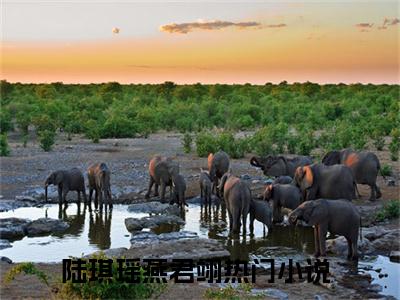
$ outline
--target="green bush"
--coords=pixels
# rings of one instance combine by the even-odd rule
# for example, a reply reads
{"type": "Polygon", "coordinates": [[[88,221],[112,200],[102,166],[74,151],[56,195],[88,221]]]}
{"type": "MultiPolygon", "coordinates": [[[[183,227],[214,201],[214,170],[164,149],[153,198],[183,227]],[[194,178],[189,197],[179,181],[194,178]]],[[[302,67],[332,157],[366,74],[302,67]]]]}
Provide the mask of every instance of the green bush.
{"type": "Polygon", "coordinates": [[[25,263],[20,263],[11,268],[5,275],[4,278],[5,283],[9,283],[13,280],[14,280],[16,276],[22,273],[30,275],[34,275],[41,281],[47,285],[49,285],[48,282],[48,278],[46,274],[42,271],[37,268],[32,262],[23,262],[25,263]]]}
{"type": "MultiPolygon", "coordinates": [[[[144,269],[137,265],[131,266],[134,268],[138,267],[139,277],[139,283],[129,283],[119,280],[120,275],[119,272],[119,264],[117,260],[113,258],[111,268],[112,276],[108,279],[92,281],[88,281],[84,283],[72,283],[72,281],[68,281],[63,284],[60,294],[62,298],[71,299],[77,298],[88,299],[145,299],[150,298],[154,293],[158,294],[166,287],[166,283],[144,283],[144,269]]],[[[105,260],[108,258],[102,253],[90,256],[90,259],[105,260]]],[[[89,261],[86,266],[87,270],[91,269],[91,264],[89,261]]],[[[98,264],[96,264],[96,274],[100,273],[98,264]]]]}
{"type": "Polygon", "coordinates": [[[213,135],[209,132],[201,132],[197,134],[195,142],[196,144],[196,151],[198,156],[201,157],[207,157],[209,153],[213,153],[217,152],[218,148],[217,142],[216,141],[213,135]]]}
{"type": "Polygon", "coordinates": [[[101,132],[100,134],[100,130],[99,126],[96,121],[92,120],[88,120],[86,123],[86,126],[85,133],[87,137],[87,138],[91,139],[93,143],[99,143],[101,132]]]}
{"type": "Polygon", "coordinates": [[[397,128],[396,128],[392,130],[391,135],[392,140],[391,141],[389,145],[389,149],[392,162],[393,161],[398,161],[399,157],[400,143],[400,130],[397,128]]]}
{"type": "Polygon", "coordinates": [[[183,136],[182,138],[182,142],[183,148],[185,153],[190,153],[192,149],[192,145],[193,139],[192,135],[190,133],[186,132],[183,136]]]}
{"type": "Polygon", "coordinates": [[[380,171],[382,176],[391,176],[392,174],[392,168],[391,166],[387,164],[383,164],[380,171]]]}
{"type": "Polygon", "coordinates": [[[261,156],[265,156],[269,154],[275,154],[276,152],[274,147],[273,146],[273,138],[270,131],[268,127],[264,127],[260,129],[253,135],[253,136],[251,140],[251,147],[257,155],[261,156]]]}
{"type": "Polygon", "coordinates": [[[8,156],[10,153],[10,149],[8,144],[7,135],[5,134],[0,134],[0,155],[3,156],[8,156]]]}
{"type": "Polygon", "coordinates": [[[55,132],[50,130],[43,130],[45,131],[38,132],[39,140],[40,147],[45,151],[47,152],[52,150],[52,148],[55,142],[55,132]]]}
{"type": "Polygon", "coordinates": [[[2,109],[0,112],[0,133],[6,133],[11,130],[13,129],[13,127],[11,115],[10,113],[2,108],[2,109]]]}
{"type": "Polygon", "coordinates": [[[398,200],[391,200],[386,202],[382,208],[376,213],[376,218],[375,216],[376,221],[383,221],[386,219],[391,219],[398,218],[400,215],[400,201],[398,200]]]}

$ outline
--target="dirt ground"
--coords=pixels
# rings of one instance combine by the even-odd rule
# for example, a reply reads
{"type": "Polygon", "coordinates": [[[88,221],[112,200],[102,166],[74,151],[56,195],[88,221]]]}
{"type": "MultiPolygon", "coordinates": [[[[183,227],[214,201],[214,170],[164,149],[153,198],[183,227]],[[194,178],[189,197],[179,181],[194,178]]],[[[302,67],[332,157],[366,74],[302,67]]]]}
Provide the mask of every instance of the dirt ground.
{"type": "MultiPolygon", "coordinates": [[[[180,164],[181,172],[186,177],[188,189],[187,194],[188,198],[199,194],[198,180],[197,176],[201,167],[207,168],[207,159],[198,157],[195,153],[185,154],[182,148],[180,134],[161,133],[152,135],[148,138],[128,139],[113,139],[103,140],[98,144],[94,144],[87,140],[75,136],[70,142],[63,136],[59,137],[52,152],[43,152],[32,138],[25,149],[17,136],[10,136],[9,140],[12,151],[10,157],[1,157],[0,200],[11,199],[23,194],[29,195],[30,190],[41,188],[45,179],[52,170],[78,167],[84,172],[90,164],[97,162],[106,162],[112,171],[112,185],[120,191],[123,202],[135,202],[143,199],[143,195],[147,188],[148,180],[147,168],[149,159],[156,154],[174,157],[180,164]]],[[[8,285],[1,284],[1,299],[40,298],[57,298],[57,282],[61,276],[61,266],[57,264],[37,264],[38,267],[53,278],[49,288],[32,276],[22,275],[8,285]]],[[[387,149],[376,152],[382,165],[387,164],[391,166],[393,171],[392,177],[395,181],[396,186],[388,186],[385,180],[379,175],[378,183],[384,196],[376,202],[369,202],[369,187],[359,185],[359,190],[363,197],[355,203],[361,208],[364,214],[373,215],[386,201],[399,198],[399,164],[391,161],[387,149]]],[[[338,298],[363,298],[360,294],[353,290],[344,288],[333,292],[323,287],[311,284],[297,283],[292,285],[277,283],[267,287],[280,289],[288,294],[289,298],[299,299],[314,298],[317,294],[325,299],[338,298]]],[[[195,283],[191,285],[170,284],[159,299],[201,299],[209,286],[195,283]]],[[[231,164],[234,174],[239,175],[247,174],[253,178],[252,187],[256,196],[262,194],[264,176],[261,171],[249,165],[250,155],[244,158],[232,160],[231,164]]],[[[11,265],[1,262],[0,274],[2,278],[11,265]]],[[[255,287],[266,288],[265,284],[260,284],[255,287]]],[[[265,279],[258,282],[266,282],[265,279]]]]}

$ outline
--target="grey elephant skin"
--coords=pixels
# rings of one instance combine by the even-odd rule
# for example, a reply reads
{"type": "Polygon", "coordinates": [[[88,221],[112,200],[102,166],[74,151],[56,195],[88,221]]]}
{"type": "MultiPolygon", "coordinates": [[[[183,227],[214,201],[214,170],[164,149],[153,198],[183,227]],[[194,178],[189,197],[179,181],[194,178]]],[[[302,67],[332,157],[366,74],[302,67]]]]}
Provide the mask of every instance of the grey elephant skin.
{"type": "Polygon", "coordinates": [[[174,174],[172,177],[173,194],[173,198],[170,202],[170,204],[171,204],[175,203],[182,208],[187,205],[185,198],[186,187],[186,183],[184,177],[180,174],[174,174]]]}
{"type": "Polygon", "coordinates": [[[263,199],[268,202],[272,199],[273,209],[273,219],[274,223],[279,223],[283,221],[283,217],[281,211],[281,207],[287,208],[293,210],[297,208],[301,204],[302,200],[301,192],[298,187],[290,184],[273,184],[267,186],[264,192],[263,199]]]}
{"type": "Polygon", "coordinates": [[[225,173],[229,171],[230,162],[228,154],[223,151],[218,151],[216,154],[210,153],[208,157],[208,169],[210,178],[213,184],[212,185],[212,192],[218,194],[218,191],[215,190],[218,189],[219,181],[225,173]]]}
{"type": "Polygon", "coordinates": [[[267,157],[263,157],[253,156],[250,160],[250,165],[260,168],[263,172],[265,176],[288,176],[293,177],[297,168],[301,166],[311,165],[313,163],[311,157],[305,156],[299,156],[292,158],[287,158],[283,156],[274,156],[268,155],[267,157]]]}
{"type": "Polygon", "coordinates": [[[320,164],[314,164],[310,166],[299,167],[296,171],[294,178],[294,182],[300,189],[302,193],[302,197],[304,201],[318,199],[318,198],[335,199],[346,199],[351,201],[355,196],[355,191],[356,183],[352,171],[347,167],[343,165],[338,165],[328,166],[318,163],[320,164]]]}
{"type": "Polygon", "coordinates": [[[201,171],[199,179],[200,193],[202,201],[204,198],[205,202],[206,203],[211,204],[212,186],[211,180],[208,172],[201,169],[201,171]]]}
{"type": "Polygon", "coordinates": [[[146,198],[150,197],[151,190],[153,185],[155,185],[155,191],[154,196],[159,196],[159,185],[161,188],[161,195],[160,197],[162,202],[164,202],[165,196],[165,191],[167,186],[171,187],[170,188],[170,194],[171,200],[173,196],[172,183],[172,177],[179,174],[179,165],[170,158],[158,156],[154,156],[150,161],[149,166],[150,181],[149,184],[148,191],[145,196],[146,198]]]}
{"type": "Polygon", "coordinates": [[[268,227],[268,231],[271,231],[272,227],[272,212],[270,207],[268,203],[264,201],[260,200],[256,200],[252,199],[250,203],[250,231],[254,233],[254,220],[256,220],[262,223],[268,227]]]}
{"type": "Polygon", "coordinates": [[[365,151],[358,152],[351,149],[344,149],[340,151],[331,151],[326,154],[322,160],[325,165],[329,165],[342,164],[350,168],[352,171],[356,181],[356,183],[369,185],[371,189],[370,200],[373,201],[381,197],[381,192],[379,188],[376,183],[377,176],[381,168],[380,162],[378,158],[375,154],[371,152],[365,151]]]}
{"type": "Polygon", "coordinates": [[[230,231],[234,234],[240,233],[241,220],[242,220],[243,234],[245,234],[246,230],[246,224],[247,216],[250,210],[251,195],[251,191],[249,187],[245,182],[234,176],[229,173],[225,173],[222,177],[218,189],[224,200],[228,213],[230,224],[230,231]]]}
{"type": "Polygon", "coordinates": [[[334,235],[341,235],[346,238],[348,245],[348,259],[356,260],[358,257],[358,248],[357,250],[359,232],[361,238],[361,220],[360,215],[356,207],[349,201],[345,199],[331,200],[323,199],[319,199],[314,201],[307,201],[303,203],[289,215],[289,220],[292,225],[298,220],[302,220],[310,225],[314,226],[315,256],[318,257],[319,255],[326,256],[326,250],[325,246],[326,238],[327,231],[334,235]]]}
{"type": "Polygon", "coordinates": [[[91,165],[88,169],[87,173],[89,188],[89,206],[91,203],[92,196],[95,191],[95,208],[97,209],[99,201],[101,208],[103,204],[104,199],[106,203],[112,208],[112,203],[111,186],[110,181],[111,173],[109,169],[105,163],[99,163],[91,165]]]}
{"type": "Polygon", "coordinates": [[[293,182],[293,178],[289,176],[280,176],[276,178],[275,178],[273,182],[271,183],[274,184],[291,184],[293,182]]]}
{"type": "Polygon", "coordinates": [[[77,168],[73,168],[68,170],[59,170],[55,171],[49,175],[45,182],[45,199],[47,202],[48,186],[51,185],[56,185],[58,188],[58,192],[59,204],[66,203],[66,197],[69,191],[77,191],[78,197],[78,202],[80,202],[80,195],[82,192],[85,203],[87,202],[85,187],[84,177],[81,171],[77,168]]]}

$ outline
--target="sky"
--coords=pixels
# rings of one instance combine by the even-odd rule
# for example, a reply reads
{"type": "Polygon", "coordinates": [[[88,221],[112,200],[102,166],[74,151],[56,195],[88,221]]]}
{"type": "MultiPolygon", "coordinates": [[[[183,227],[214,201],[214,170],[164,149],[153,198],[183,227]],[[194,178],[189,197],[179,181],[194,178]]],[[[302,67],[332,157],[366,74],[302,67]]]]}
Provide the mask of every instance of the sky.
{"type": "Polygon", "coordinates": [[[399,83],[399,2],[382,0],[356,1],[311,0],[305,1],[226,1],[186,1],[82,0],[1,0],[1,65],[0,78],[13,82],[34,82],[92,83],[115,81],[123,83],[158,83],[170,80],[180,84],[191,83],[242,83],[263,84],[267,82],[302,82],[309,81],[321,83],[399,83]]]}

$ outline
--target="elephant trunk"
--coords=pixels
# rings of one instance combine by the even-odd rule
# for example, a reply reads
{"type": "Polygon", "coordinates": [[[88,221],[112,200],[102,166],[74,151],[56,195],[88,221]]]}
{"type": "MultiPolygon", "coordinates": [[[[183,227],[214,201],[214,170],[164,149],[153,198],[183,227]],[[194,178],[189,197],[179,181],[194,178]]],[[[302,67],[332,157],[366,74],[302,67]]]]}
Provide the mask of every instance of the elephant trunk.
{"type": "Polygon", "coordinates": [[[45,200],[47,203],[48,199],[48,185],[46,182],[45,187],[45,200]]]}

